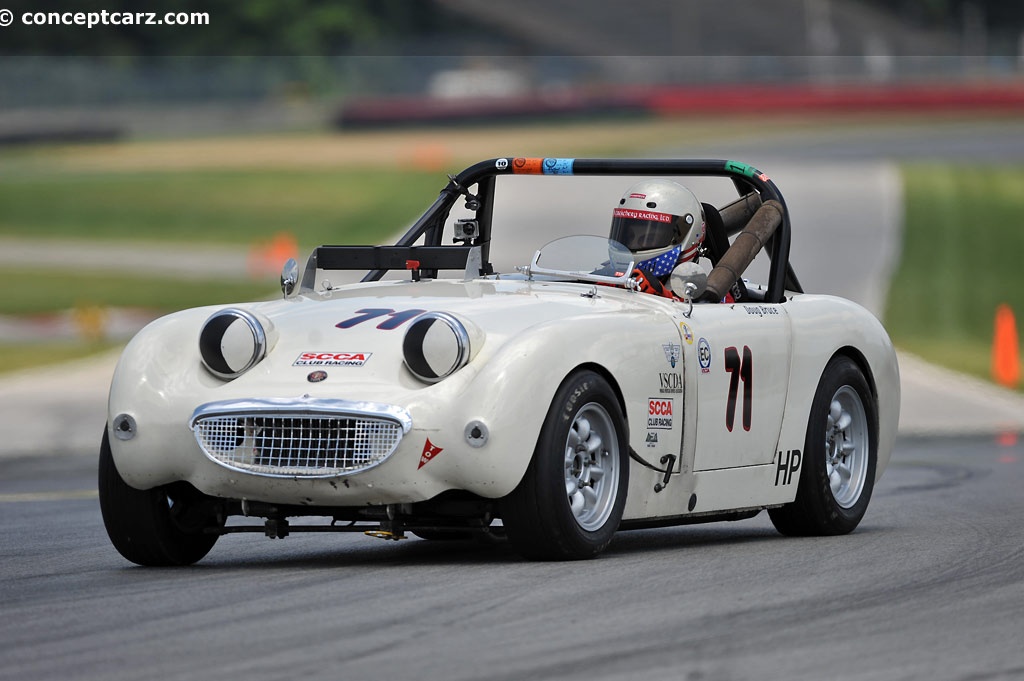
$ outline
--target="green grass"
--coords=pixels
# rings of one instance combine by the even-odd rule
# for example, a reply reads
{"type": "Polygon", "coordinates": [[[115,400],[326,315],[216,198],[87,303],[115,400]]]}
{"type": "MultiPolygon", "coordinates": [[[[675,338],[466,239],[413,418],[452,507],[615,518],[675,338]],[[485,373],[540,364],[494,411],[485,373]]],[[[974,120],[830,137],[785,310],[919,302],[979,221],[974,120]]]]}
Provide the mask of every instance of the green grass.
{"type": "MultiPolygon", "coordinates": [[[[144,242],[221,243],[245,245],[267,241],[280,232],[289,232],[299,241],[301,253],[322,243],[378,243],[404,229],[430,205],[445,181],[438,172],[386,170],[238,170],[216,171],[71,172],[51,168],[37,169],[26,164],[22,173],[4,172],[0,187],[0,235],[144,242]]],[[[37,268],[0,267],[4,281],[20,283],[0,289],[0,315],[44,314],[65,310],[113,307],[144,308],[160,313],[204,305],[256,300],[279,295],[278,289],[263,282],[183,279],[124,275],[104,275],[93,272],[65,270],[40,276],[37,268]]],[[[1,341],[0,372],[86,356],[110,347],[110,343],[83,340],[52,343],[13,343],[1,341]]]]}
{"type": "Polygon", "coordinates": [[[124,343],[107,338],[103,330],[107,318],[105,312],[108,308],[138,308],[150,311],[156,316],[191,307],[268,299],[280,295],[280,290],[263,282],[219,280],[205,281],[104,275],[82,272],[66,272],[39,277],[35,271],[0,267],[0,276],[7,281],[32,282],[30,286],[3,287],[0,291],[0,315],[23,316],[42,315],[71,310],[78,320],[81,337],[72,339],[37,342],[0,342],[0,373],[82,358],[118,347],[124,343]]]}
{"type": "Polygon", "coordinates": [[[38,272],[26,269],[0,268],[0,277],[6,281],[31,282],[31,285],[0,288],[0,315],[26,315],[92,307],[117,307],[150,309],[159,312],[168,312],[198,306],[259,300],[281,295],[279,289],[263,282],[220,280],[212,281],[120,275],[105,275],[88,272],[71,272],[49,273],[44,277],[38,276],[38,272]]]}
{"type": "Polygon", "coordinates": [[[1024,167],[986,167],[942,165],[909,165],[904,170],[905,214],[901,261],[890,286],[885,319],[890,334],[897,345],[927,359],[957,370],[988,378],[996,307],[1002,303],[1009,304],[1018,318],[1024,318],[1024,228],[1024,167]]]}
{"type": "Polygon", "coordinates": [[[327,243],[377,243],[410,225],[432,202],[443,185],[443,174],[435,172],[387,170],[362,171],[348,170],[241,170],[219,171],[190,170],[186,171],[99,172],[49,172],[5,173],[0,186],[0,235],[175,241],[191,243],[251,243],[287,231],[306,247],[327,243]]]}

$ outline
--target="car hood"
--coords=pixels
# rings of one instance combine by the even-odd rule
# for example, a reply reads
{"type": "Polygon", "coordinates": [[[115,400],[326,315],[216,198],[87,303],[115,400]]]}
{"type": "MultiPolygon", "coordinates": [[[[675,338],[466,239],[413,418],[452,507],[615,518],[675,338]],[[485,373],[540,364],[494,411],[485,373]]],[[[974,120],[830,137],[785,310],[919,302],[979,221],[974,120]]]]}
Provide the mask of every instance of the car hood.
{"type": "Polygon", "coordinates": [[[471,332],[471,366],[486,361],[511,339],[521,337],[533,328],[557,326],[556,335],[565,341],[566,347],[545,347],[544,352],[563,352],[572,345],[573,320],[598,315],[621,315],[649,317],[664,320],[673,303],[656,297],[614,288],[566,282],[483,280],[461,281],[443,279],[417,282],[381,282],[349,285],[331,291],[242,306],[267,320],[272,329],[272,345],[265,360],[234,382],[240,386],[255,380],[266,390],[267,382],[308,383],[307,377],[314,371],[325,371],[333,395],[364,399],[374,384],[385,393],[401,385],[412,389],[425,387],[402,366],[402,341],[410,322],[424,312],[444,312],[459,318],[471,332]],[[346,396],[348,384],[355,392],[346,396]]]}

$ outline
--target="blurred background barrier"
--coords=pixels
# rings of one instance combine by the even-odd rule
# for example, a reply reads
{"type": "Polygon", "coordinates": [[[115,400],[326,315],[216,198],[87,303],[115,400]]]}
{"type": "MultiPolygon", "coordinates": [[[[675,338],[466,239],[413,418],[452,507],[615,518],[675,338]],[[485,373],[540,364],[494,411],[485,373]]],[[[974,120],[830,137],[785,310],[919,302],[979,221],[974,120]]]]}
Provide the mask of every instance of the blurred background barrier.
{"type": "MultiPolygon", "coordinates": [[[[421,123],[431,124],[631,115],[926,108],[937,105],[965,110],[1021,108],[1024,101],[1024,5],[996,0],[762,0],[633,0],[625,12],[622,3],[579,0],[421,0],[417,2],[305,0],[285,5],[264,0],[244,3],[209,0],[200,8],[210,17],[205,25],[167,27],[125,26],[23,26],[19,17],[46,11],[46,3],[7,2],[16,20],[0,41],[0,145],[142,137],[319,129],[332,123],[345,128],[421,123]]],[[[162,2],[142,4],[126,1],[123,9],[182,9],[162,2]]],[[[100,2],[85,0],[75,10],[100,10],[100,2]]]]}

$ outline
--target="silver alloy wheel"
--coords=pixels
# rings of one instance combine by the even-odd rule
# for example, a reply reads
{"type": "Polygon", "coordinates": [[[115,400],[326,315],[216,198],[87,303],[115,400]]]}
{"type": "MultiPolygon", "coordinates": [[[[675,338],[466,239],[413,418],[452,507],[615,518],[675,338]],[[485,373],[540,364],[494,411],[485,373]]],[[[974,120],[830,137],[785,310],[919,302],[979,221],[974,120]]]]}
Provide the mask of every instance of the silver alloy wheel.
{"type": "Polygon", "coordinates": [[[864,406],[858,393],[852,386],[844,385],[838,389],[832,398],[827,419],[825,449],[826,469],[833,498],[840,507],[850,509],[857,503],[864,489],[869,465],[869,427],[864,406]]]}
{"type": "Polygon", "coordinates": [[[585,405],[577,412],[567,437],[565,448],[565,487],[569,505],[575,519],[581,528],[587,531],[596,531],[602,528],[610,516],[615,505],[620,472],[619,465],[618,437],[611,416],[599,403],[592,402],[585,405]]]}

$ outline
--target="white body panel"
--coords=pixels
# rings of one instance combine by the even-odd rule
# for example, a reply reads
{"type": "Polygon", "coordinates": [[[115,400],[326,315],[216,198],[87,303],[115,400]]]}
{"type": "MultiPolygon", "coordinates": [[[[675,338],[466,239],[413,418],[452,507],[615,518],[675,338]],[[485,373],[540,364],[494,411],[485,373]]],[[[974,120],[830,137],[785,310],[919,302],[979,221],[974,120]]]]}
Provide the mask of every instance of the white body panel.
{"type": "Polygon", "coordinates": [[[790,376],[791,331],[785,305],[724,304],[697,306],[689,320],[680,320],[689,327],[684,336],[690,334],[695,362],[691,369],[698,385],[699,405],[696,424],[697,434],[694,471],[769,464],[774,458],[790,376]]]}

